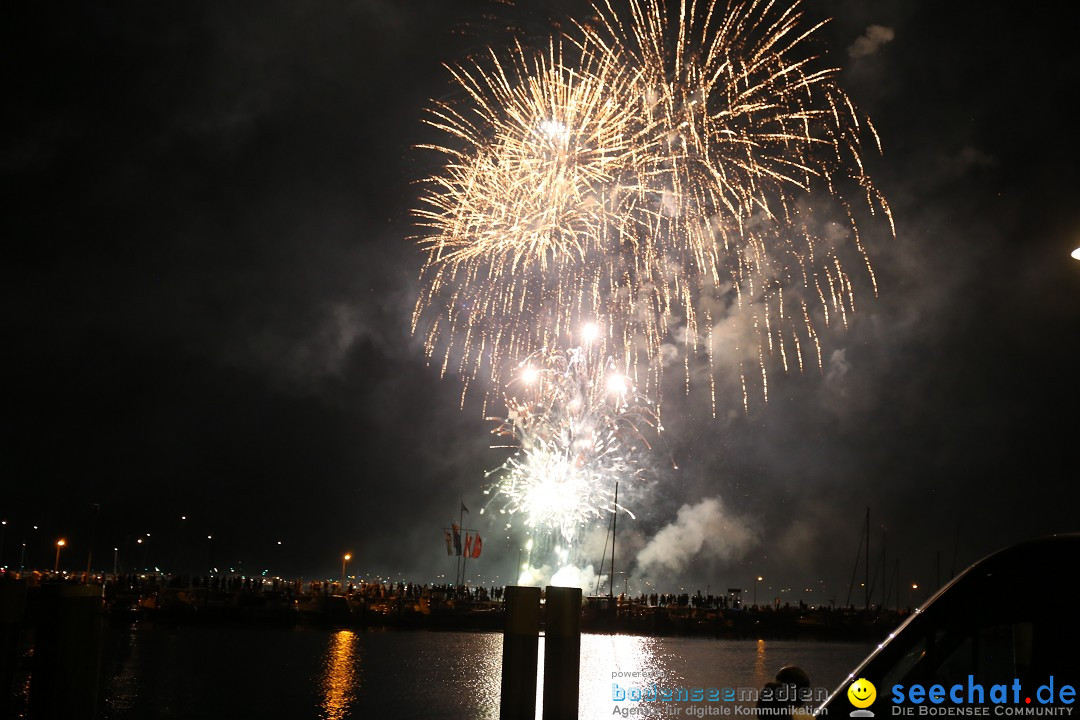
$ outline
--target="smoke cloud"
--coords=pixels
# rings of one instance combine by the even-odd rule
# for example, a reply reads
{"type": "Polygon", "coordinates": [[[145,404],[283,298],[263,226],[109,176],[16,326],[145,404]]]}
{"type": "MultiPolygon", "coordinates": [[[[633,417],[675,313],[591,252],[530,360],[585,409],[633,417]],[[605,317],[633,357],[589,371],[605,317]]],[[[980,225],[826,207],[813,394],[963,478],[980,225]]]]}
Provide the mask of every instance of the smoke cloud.
{"type": "Polygon", "coordinates": [[[854,60],[874,54],[885,44],[893,40],[895,36],[894,29],[876,24],[868,26],[864,34],[858,38],[848,49],[849,55],[854,60]]]}
{"type": "Polygon", "coordinates": [[[705,499],[695,505],[684,504],[678,511],[675,521],[661,529],[637,555],[638,572],[648,575],[677,574],[685,570],[689,563],[697,558],[707,558],[717,560],[731,560],[740,557],[757,542],[756,533],[747,520],[728,513],[719,497],[705,499]]]}
{"type": "Polygon", "coordinates": [[[826,378],[827,382],[832,385],[843,380],[843,379],[852,368],[851,363],[846,359],[846,349],[839,349],[832,352],[830,356],[826,378]]]}
{"type": "Polygon", "coordinates": [[[580,568],[573,565],[564,565],[556,570],[551,564],[546,564],[536,567],[531,566],[521,569],[517,584],[523,586],[540,586],[575,587],[581,589],[584,595],[591,595],[597,592],[600,585],[606,585],[609,576],[597,574],[592,564],[580,568]]]}

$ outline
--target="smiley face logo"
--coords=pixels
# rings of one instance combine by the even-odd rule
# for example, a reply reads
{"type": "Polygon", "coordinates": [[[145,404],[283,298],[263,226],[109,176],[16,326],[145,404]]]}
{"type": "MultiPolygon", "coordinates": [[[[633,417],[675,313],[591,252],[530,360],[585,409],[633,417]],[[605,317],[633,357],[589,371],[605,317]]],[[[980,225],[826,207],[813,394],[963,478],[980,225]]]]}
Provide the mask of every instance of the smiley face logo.
{"type": "Polygon", "coordinates": [[[859,678],[849,686],[848,693],[849,700],[853,706],[860,709],[869,707],[876,700],[876,688],[871,682],[863,678],[859,678]]]}

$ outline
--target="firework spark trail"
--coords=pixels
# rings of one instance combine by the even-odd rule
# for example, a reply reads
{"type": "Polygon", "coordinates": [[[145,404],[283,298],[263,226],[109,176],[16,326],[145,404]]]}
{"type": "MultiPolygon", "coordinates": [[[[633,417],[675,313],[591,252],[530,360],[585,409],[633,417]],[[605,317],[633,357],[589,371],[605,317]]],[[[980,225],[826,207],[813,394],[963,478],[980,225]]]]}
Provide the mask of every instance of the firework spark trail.
{"type": "Polygon", "coordinates": [[[507,441],[494,447],[513,447],[516,451],[502,466],[488,474],[495,479],[488,491],[504,513],[521,516],[525,526],[537,530],[557,531],[565,543],[572,544],[579,531],[592,521],[617,510],[629,511],[623,502],[636,481],[647,481],[649,437],[662,431],[651,403],[636,393],[631,379],[593,344],[563,352],[539,352],[519,365],[517,378],[510,384],[519,390],[506,396],[508,416],[494,432],[507,441]],[[616,508],[613,496],[616,481],[623,483],[622,499],[616,508]]]}
{"type": "Polygon", "coordinates": [[[756,367],[767,398],[767,360],[776,357],[784,370],[822,365],[818,324],[846,323],[855,306],[854,284],[847,271],[850,260],[864,268],[876,293],[876,283],[846,187],[858,189],[860,207],[892,217],[863,167],[861,133],[877,134],[834,81],[835,72],[806,51],[819,25],[806,25],[797,2],[786,8],[752,1],[720,11],[714,3],[681,2],[675,18],[660,0],[630,0],[618,10],[605,0],[590,23],[580,23],[541,54],[517,46],[506,60],[493,51],[487,60],[452,70],[463,102],[436,103],[428,122],[449,136],[446,146],[428,146],[445,156],[443,171],[425,182],[418,215],[426,257],[413,322],[414,332],[422,332],[429,355],[466,380],[486,376],[499,388],[516,360],[546,347],[565,346],[575,327],[594,319],[603,329],[602,348],[626,368],[641,368],[645,391],[658,397],[666,344],[678,336],[689,391],[691,355],[707,356],[715,402],[716,357],[730,355],[739,363],[745,406],[748,368],[756,367]],[[725,327],[734,322],[752,328],[750,340],[725,327]]]}

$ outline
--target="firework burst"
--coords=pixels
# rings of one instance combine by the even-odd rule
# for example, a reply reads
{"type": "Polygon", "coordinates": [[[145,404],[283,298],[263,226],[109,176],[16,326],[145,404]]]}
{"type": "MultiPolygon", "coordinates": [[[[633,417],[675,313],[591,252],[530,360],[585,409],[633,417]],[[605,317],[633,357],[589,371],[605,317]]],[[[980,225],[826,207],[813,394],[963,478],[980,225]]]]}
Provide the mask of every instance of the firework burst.
{"type": "Polygon", "coordinates": [[[807,51],[818,25],[807,25],[797,3],[777,10],[773,3],[742,2],[722,11],[713,3],[682,2],[673,16],[660,0],[630,0],[626,5],[596,4],[593,16],[537,54],[519,46],[504,59],[497,54],[452,72],[460,91],[454,101],[435,103],[428,122],[450,138],[444,144],[426,146],[443,154],[442,171],[425,181],[418,216],[426,258],[412,325],[443,370],[470,379],[487,376],[500,388],[516,360],[548,347],[568,346],[574,328],[593,318],[603,330],[597,345],[624,367],[640,367],[646,392],[658,397],[662,370],[675,351],[681,357],[689,390],[691,356],[706,355],[714,409],[717,358],[731,358],[739,365],[745,405],[747,369],[757,368],[767,397],[766,358],[777,357],[784,370],[822,364],[818,325],[845,322],[855,306],[855,286],[847,271],[852,262],[865,270],[874,293],[877,287],[846,188],[858,190],[859,206],[892,219],[863,167],[861,135],[877,135],[834,81],[836,73],[807,51]]]}
{"type": "Polygon", "coordinates": [[[570,67],[562,45],[553,43],[544,55],[518,47],[507,62],[492,54],[487,64],[452,71],[466,103],[437,103],[427,121],[454,140],[446,147],[427,146],[445,155],[444,172],[427,180],[417,217],[427,233],[419,240],[428,252],[422,276],[424,288],[414,312],[413,331],[426,318],[425,341],[430,356],[442,351],[442,372],[455,371],[467,380],[485,373],[501,388],[505,366],[547,347],[565,346],[571,331],[599,313],[602,302],[617,286],[616,278],[606,277],[597,264],[609,254],[611,238],[632,233],[621,225],[634,219],[622,211],[618,198],[626,192],[628,159],[645,143],[640,131],[628,125],[624,100],[632,93],[628,77],[607,55],[583,52],[570,67]]]}
{"type": "Polygon", "coordinates": [[[647,480],[651,437],[662,431],[651,403],[636,393],[631,378],[593,345],[556,353],[541,351],[520,364],[506,397],[508,415],[494,432],[503,440],[496,447],[512,447],[515,451],[500,468],[488,474],[495,480],[488,492],[504,513],[521,517],[526,528],[555,531],[570,545],[580,530],[596,519],[627,507],[615,505],[614,492],[617,482],[623,483],[624,499],[628,489],[633,493],[635,481],[647,480]]]}

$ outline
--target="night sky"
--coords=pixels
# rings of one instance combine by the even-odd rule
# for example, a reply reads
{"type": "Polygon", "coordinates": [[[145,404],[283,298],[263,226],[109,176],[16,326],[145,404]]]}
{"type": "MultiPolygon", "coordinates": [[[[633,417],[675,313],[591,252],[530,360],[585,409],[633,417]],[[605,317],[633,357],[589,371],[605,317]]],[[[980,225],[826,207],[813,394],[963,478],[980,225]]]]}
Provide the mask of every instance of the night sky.
{"type": "MultiPolygon", "coordinates": [[[[84,569],[92,535],[96,568],[111,570],[115,546],[122,565],[204,570],[208,566],[307,578],[337,574],[343,551],[355,554],[350,572],[430,582],[454,570],[442,533],[463,501],[485,544],[473,580],[505,583],[516,563],[520,535],[509,538],[484,507],[484,471],[500,464],[476,396],[459,407],[460,383],[431,369],[409,327],[422,256],[410,238],[419,180],[435,170],[437,157],[412,149],[432,136],[420,121],[429,100],[451,91],[446,64],[518,36],[543,39],[552,20],[579,9],[573,2],[512,6],[491,2],[273,1],[253,5],[230,2],[21,4],[8,10],[3,32],[5,74],[3,315],[2,564],[17,567],[23,542],[32,565],[52,567],[56,538],[67,538],[62,566],[84,569]]],[[[1005,544],[1046,533],[1080,530],[1076,463],[1080,316],[1080,263],[1068,255],[1080,242],[1075,115],[1068,107],[1080,79],[1066,22],[1036,9],[969,2],[807,0],[811,18],[833,18],[816,39],[843,86],[879,129],[885,153],[869,156],[870,172],[892,206],[898,237],[875,225],[865,236],[880,288],[876,298],[863,287],[849,328],[823,333],[825,368],[801,374],[772,371],[768,403],[752,398],[746,412],[737,386],[721,387],[715,420],[704,398],[668,389],[663,403],[666,449],[680,469],[661,468],[655,502],[620,521],[620,566],[677,518],[703,517],[703,545],[664,548],[670,562],[630,577],[662,590],[749,587],[759,574],[764,596],[845,603],[869,507],[872,572],[892,582],[898,559],[902,584],[930,585],[1005,544]]]]}

